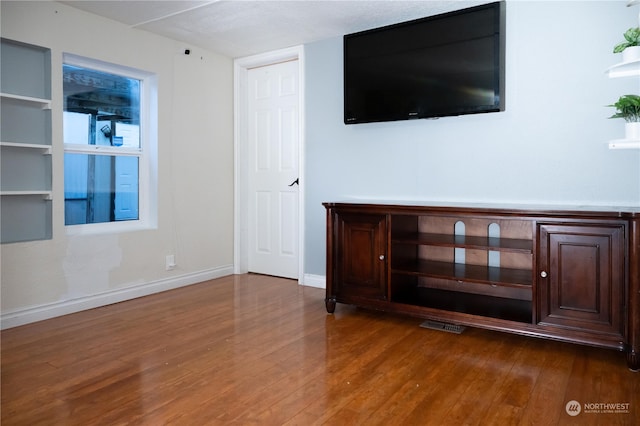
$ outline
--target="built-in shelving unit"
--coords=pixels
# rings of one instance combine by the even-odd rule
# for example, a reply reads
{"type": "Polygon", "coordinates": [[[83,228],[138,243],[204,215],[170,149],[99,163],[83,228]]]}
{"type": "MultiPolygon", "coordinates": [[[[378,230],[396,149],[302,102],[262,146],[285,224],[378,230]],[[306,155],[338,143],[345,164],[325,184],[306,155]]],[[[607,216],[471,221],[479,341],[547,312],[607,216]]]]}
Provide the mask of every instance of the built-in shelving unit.
{"type": "Polygon", "coordinates": [[[52,237],[52,201],[51,88],[51,62],[49,49],[2,38],[1,45],[0,99],[2,111],[0,140],[1,172],[0,190],[1,202],[1,243],[8,243],[48,239],[52,237]]]}

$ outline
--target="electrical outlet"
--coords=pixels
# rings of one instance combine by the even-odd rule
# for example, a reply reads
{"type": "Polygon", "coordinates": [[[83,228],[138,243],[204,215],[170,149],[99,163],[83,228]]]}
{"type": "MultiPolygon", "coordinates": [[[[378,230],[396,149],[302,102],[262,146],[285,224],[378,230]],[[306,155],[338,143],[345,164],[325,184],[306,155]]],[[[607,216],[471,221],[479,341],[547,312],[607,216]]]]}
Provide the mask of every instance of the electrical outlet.
{"type": "Polygon", "coordinates": [[[166,270],[169,271],[174,269],[176,265],[175,261],[175,257],[172,253],[172,255],[167,255],[166,258],[166,270]]]}

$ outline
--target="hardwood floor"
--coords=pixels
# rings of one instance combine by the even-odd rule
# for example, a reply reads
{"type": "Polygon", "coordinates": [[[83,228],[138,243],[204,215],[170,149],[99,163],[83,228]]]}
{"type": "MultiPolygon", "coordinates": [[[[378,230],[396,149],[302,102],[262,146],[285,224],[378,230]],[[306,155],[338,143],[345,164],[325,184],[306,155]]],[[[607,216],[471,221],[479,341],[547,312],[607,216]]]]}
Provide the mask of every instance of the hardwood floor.
{"type": "Polygon", "coordinates": [[[339,304],[334,315],[325,313],[324,290],[298,286],[294,281],[251,274],[227,277],[118,304],[2,331],[1,336],[1,425],[215,425],[219,424],[300,425],[415,425],[448,424],[493,425],[529,424],[632,425],[640,420],[640,374],[628,371],[623,353],[469,328],[460,335],[420,328],[421,320],[370,311],[339,304]],[[573,418],[564,409],[571,399],[581,403],[582,412],[573,418]],[[606,403],[618,403],[625,413],[584,412],[603,410],[606,403]]]}

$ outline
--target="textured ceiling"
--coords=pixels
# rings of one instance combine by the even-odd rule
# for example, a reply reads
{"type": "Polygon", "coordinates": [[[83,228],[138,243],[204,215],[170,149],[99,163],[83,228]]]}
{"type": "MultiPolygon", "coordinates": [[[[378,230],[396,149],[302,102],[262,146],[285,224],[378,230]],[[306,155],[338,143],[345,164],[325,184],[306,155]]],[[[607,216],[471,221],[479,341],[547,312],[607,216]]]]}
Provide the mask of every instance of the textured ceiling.
{"type": "Polygon", "coordinates": [[[70,6],[120,22],[129,26],[154,33],[184,42],[188,46],[198,46],[236,58],[344,35],[349,33],[419,18],[488,2],[482,1],[450,0],[446,1],[434,0],[409,1],[403,0],[290,0],[286,1],[264,0],[171,1],[157,0],[132,1],[127,0],[60,1],[70,6]]]}

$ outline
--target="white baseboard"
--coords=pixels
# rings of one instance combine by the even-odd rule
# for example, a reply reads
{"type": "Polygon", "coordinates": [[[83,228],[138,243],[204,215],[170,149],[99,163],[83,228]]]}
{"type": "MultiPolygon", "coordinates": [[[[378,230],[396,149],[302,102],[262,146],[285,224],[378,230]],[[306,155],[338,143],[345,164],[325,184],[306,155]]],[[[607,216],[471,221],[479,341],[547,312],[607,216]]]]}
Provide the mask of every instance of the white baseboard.
{"type": "Polygon", "coordinates": [[[325,289],[326,287],[326,277],[324,276],[318,275],[306,274],[303,276],[303,280],[302,285],[312,287],[320,288],[325,289]]]}
{"type": "Polygon", "coordinates": [[[0,314],[0,329],[6,329],[60,316],[124,301],[209,280],[233,274],[233,265],[172,277],[130,287],[119,289],[75,299],[27,308],[0,314]]]}

